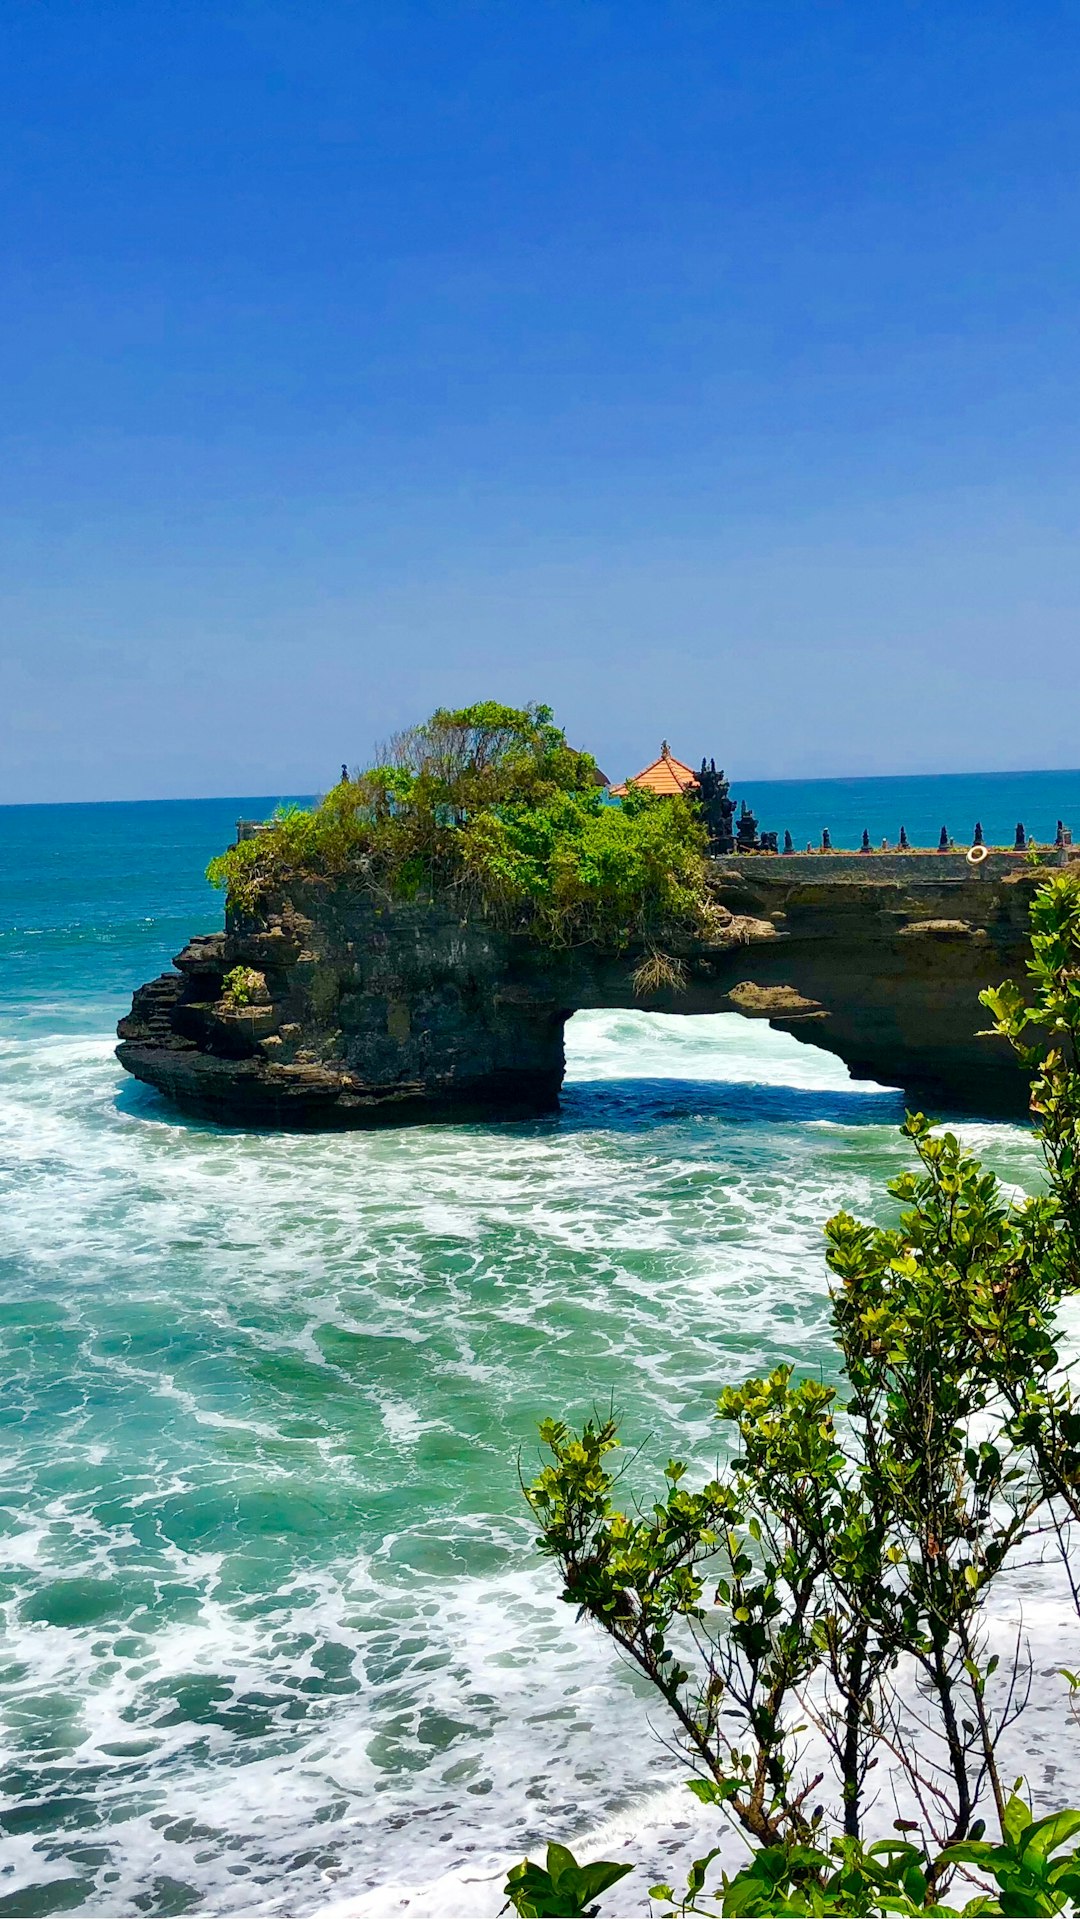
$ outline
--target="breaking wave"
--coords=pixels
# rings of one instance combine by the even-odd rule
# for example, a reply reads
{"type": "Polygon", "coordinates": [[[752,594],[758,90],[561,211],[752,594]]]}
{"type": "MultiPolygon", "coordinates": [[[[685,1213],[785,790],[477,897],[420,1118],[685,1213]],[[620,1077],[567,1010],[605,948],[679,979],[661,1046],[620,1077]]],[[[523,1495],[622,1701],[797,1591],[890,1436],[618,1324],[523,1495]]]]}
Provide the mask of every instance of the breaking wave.
{"type": "MultiPolygon", "coordinates": [[[[102,1913],[436,1913],[495,1911],[501,1866],[552,1835],[694,1833],[694,1819],[634,1682],[563,1605],[536,1560],[517,1488],[517,1458],[532,1459],[538,1418],[616,1402],[628,1435],[645,1442],[640,1474],[675,1450],[707,1467],[721,1442],[709,1414],[718,1383],[785,1359],[829,1365],[820,1224],[839,1205],[884,1217],[883,1181],[902,1159],[897,1094],[854,1084],[835,1060],[734,1016],[679,1020],[616,1012],[578,1016],[569,1030],[570,1076],[562,1116],[540,1123],[314,1137],[247,1134],[182,1122],[150,1092],[121,1081],[108,1037],[16,1032],[0,1042],[0,1344],[4,1373],[0,1577],[5,1633],[0,1689],[4,1836],[0,1850],[0,1907],[102,1913]]],[[[1004,1172],[1021,1182],[1031,1174],[1031,1145],[1018,1127],[970,1129],[1004,1172]]]]}

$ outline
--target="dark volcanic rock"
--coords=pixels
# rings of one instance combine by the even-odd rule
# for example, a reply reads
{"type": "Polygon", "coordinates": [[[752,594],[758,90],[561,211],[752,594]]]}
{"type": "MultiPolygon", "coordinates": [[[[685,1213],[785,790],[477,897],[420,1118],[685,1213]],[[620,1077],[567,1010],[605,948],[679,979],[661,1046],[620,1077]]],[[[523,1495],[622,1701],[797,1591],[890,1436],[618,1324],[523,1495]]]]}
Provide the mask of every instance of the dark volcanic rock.
{"type": "Polygon", "coordinates": [[[761,1018],[843,1058],[854,1075],[898,1086],[929,1108],[1017,1113],[1025,1110],[1025,1083],[1004,1043],[978,1035],[987,1022],[977,992],[1007,976],[1024,979],[1029,901],[1040,874],[994,856],[975,871],[944,855],[869,866],[856,855],[821,874],[812,859],[751,858],[715,864],[712,882],[719,910],[717,937],[680,948],[685,988],[637,997],[633,977],[641,951],[614,955],[586,947],[555,951],[480,918],[461,919],[440,899],[394,902],[358,886],[297,882],[256,917],[230,912],[226,933],[192,940],[169,973],[139,989],[119,1030],[122,1065],[190,1111],[225,1122],[290,1127],[326,1127],[543,1113],[556,1107],[563,1073],[564,1021],[579,1007],[637,1007],[682,1014],[727,1010],[761,1018]],[[243,1003],[234,1003],[223,984],[236,967],[246,968],[243,1003]]]}

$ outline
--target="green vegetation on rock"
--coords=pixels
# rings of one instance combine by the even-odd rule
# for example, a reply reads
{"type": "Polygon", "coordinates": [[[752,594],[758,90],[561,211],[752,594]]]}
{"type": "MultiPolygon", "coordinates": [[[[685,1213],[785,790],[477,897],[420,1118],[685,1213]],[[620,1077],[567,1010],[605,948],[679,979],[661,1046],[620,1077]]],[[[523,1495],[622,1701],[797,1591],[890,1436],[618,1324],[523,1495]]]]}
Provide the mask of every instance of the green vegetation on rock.
{"type": "Polygon", "coordinates": [[[237,1007],[250,1004],[254,995],[264,987],[263,976],[252,969],[239,965],[227,972],[222,982],[223,997],[237,1007]]]}
{"type": "Polygon", "coordinates": [[[620,804],[607,798],[592,755],[572,749],[546,706],[515,709],[487,702],[454,711],[442,710],[390,741],[379,764],[336,786],[315,809],[285,809],[260,833],[211,861],[207,875],[239,910],[252,910],[296,877],[357,882],[405,899],[424,891],[448,895],[464,913],[482,911],[508,928],[528,928],[534,936],[557,946],[587,941],[618,948],[684,934],[708,935],[713,920],[705,886],[705,830],[693,800],[632,790],[620,804]]]}

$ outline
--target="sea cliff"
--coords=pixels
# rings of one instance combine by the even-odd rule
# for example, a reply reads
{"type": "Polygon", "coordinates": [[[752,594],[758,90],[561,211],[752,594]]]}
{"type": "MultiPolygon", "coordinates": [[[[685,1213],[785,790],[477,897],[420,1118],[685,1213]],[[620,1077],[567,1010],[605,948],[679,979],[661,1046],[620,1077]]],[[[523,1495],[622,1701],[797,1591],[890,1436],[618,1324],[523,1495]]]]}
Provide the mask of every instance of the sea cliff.
{"type": "Polygon", "coordinates": [[[119,1030],[121,1064],[191,1112],[237,1124],[322,1127],[537,1114],[556,1107],[562,1078],[564,1021],[577,1009],[628,1006],[674,1014],[730,1011],[761,1019],[841,1057],[855,1076],[901,1086],[911,1101],[936,1110],[1023,1111],[1024,1083],[1005,1045],[985,1036],[979,990],[1009,975],[1022,979],[1028,954],[1028,906],[1040,873],[1009,855],[993,854],[975,870],[959,855],[753,857],[710,863],[708,879],[720,929],[710,939],[687,937],[673,951],[677,980],[642,990],[641,947],[553,946],[430,893],[401,901],[364,884],[296,877],[250,909],[227,908],[225,932],[192,939],[168,973],[140,988],[119,1030]]]}

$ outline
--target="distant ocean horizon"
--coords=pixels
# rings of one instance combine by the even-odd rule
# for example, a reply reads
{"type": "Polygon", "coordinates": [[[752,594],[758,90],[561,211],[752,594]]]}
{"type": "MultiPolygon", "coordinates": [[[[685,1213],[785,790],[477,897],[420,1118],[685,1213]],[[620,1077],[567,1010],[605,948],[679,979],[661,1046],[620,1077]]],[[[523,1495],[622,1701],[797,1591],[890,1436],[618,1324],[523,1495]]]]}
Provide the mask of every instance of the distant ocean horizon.
{"type": "MultiPolygon", "coordinates": [[[[884,838],[895,844],[902,826],[913,845],[937,845],[942,825],[957,843],[969,843],[977,821],[990,844],[1012,843],[1017,823],[1022,822],[1029,837],[1043,843],[1054,840],[1058,819],[1080,831],[1080,768],[921,774],[843,775],[809,778],[758,779],[728,772],[736,803],[746,800],[765,830],[790,831],[797,848],[820,841],[822,831],[828,829],[834,848],[858,848],[865,829],[876,846],[884,838]]],[[[308,794],[212,795],[159,799],[0,803],[0,815],[84,812],[87,808],[104,810],[178,808],[224,809],[231,818],[266,818],[280,805],[314,805],[321,795],[308,794]]]]}
{"type": "Polygon", "coordinates": [[[903,826],[911,845],[937,846],[943,825],[957,844],[970,844],[977,822],[988,844],[1013,844],[1017,823],[1023,823],[1028,837],[1044,844],[1055,839],[1058,820],[1080,832],[1080,772],[1076,768],[1026,771],[835,777],[810,780],[732,781],[735,800],[747,799],[765,830],[791,831],[796,848],[819,844],[823,829],[828,829],[834,848],[856,848],[865,829],[875,847],[884,839],[895,845],[903,826]]]}

